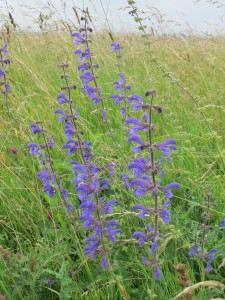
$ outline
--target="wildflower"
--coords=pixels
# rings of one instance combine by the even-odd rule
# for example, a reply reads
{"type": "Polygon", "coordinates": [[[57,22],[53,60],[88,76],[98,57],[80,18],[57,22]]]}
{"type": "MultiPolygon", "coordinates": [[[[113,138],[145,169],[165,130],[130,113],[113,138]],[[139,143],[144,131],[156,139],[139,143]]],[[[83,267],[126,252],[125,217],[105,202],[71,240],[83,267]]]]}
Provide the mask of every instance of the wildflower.
{"type": "Polygon", "coordinates": [[[102,203],[102,208],[101,212],[102,214],[107,213],[111,213],[109,214],[113,213],[113,209],[112,205],[117,204],[118,204],[118,201],[116,200],[111,200],[107,202],[103,204],[102,203]]]}
{"type": "Polygon", "coordinates": [[[53,198],[56,192],[55,188],[49,184],[45,184],[44,186],[44,190],[43,188],[44,192],[46,192],[47,193],[49,197],[53,198]]]}
{"type": "Polygon", "coordinates": [[[11,89],[11,87],[7,81],[5,83],[6,92],[10,91],[11,89]]]}
{"type": "Polygon", "coordinates": [[[118,52],[121,48],[120,44],[115,42],[112,42],[111,45],[113,53],[114,52],[118,52]]]}
{"type": "Polygon", "coordinates": [[[155,237],[150,249],[149,250],[150,254],[152,254],[153,250],[155,253],[158,248],[158,236],[155,236],[155,237]]]}
{"type": "Polygon", "coordinates": [[[3,59],[3,63],[8,64],[10,63],[10,59],[8,58],[4,60],[3,59]]]}
{"type": "Polygon", "coordinates": [[[170,222],[170,210],[166,209],[166,208],[170,203],[170,201],[168,200],[166,200],[161,210],[159,210],[160,213],[159,214],[162,220],[163,220],[165,224],[169,224],[170,222]]]}
{"type": "MultiPolygon", "coordinates": [[[[73,152],[77,152],[79,149],[79,142],[76,140],[69,139],[68,141],[63,147],[63,149],[69,149],[68,153],[68,157],[69,155],[70,157],[73,152]]],[[[66,135],[69,137],[67,138],[70,138],[70,135],[66,135]]]]}
{"type": "Polygon", "coordinates": [[[66,121],[65,124],[65,134],[68,141],[68,143],[75,134],[75,132],[73,128],[73,124],[69,121],[66,121]]]}
{"type": "Polygon", "coordinates": [[[131,182],[127,174],[123,173],[122,175],[121,173],[121,178],[122,178],[124,182],[124,186],[128,188],[130,191],[132,187],[131,182]]]}
{"type": "Polygon", "coordinates": [[[47,171],[45,170],[43,170],[39,172],[35,175],[38,177],[40,177],[40,178],[44,184],[48,184],[51,179],[51,177],[47,171]]]}
{"type": "Polygon", "coordinates": [[[121,108],[121,115],[122,117],[126,117],[126,109],[123,105],[121,108]]]}
{"type": "Polygon", "coordinates": [[[121,95],[115,94],[113,94],[109,97],[112,99],[114,99],[114,103],[117,104],[121,103],[119,102],[124,102],[124,98],[125,96],[123,92],[121,95]]]}
{"type": "Polygon", "coordinates": [[[107,110],[105,107],[102,111],[102,119],[105,120],[107,119],[107,110]]]}
{"type": "Polygon", "coordinates": [[[136,111],[140,109],[144,104],[142,99],[139,95],[135,94],[131,96],[128,98],[128,100],[131,105],[133,101],[137,102],[137,103],[133,105],[133,110],[136,111]]]}
{"type": "Polygon", "coordinates": [[[134,186],[134,191],[136,196],[145,196],[145,195],[149,188],[149,186],[147,182],[141,179],[136,179],[131,182],[132,186],[133,188],[134,186]],[[137,186],[139,187],[136,187],[137,186]]]}
{"type": "Polygon", "coordinates": [[[153,130],[155,126],[156,125],[152,124],[150,125],[149,121],[149,117],[148,114],[144,113],[142,117],[146,122],[147,123],[143,123],[138,119],[134,117],[132,117],[126,120],[126,125],[130,125],[132,124],[137,126],[131,128],[130,130],[130,134],[132,135],[136,135],[140,130],[146,131],[153,130]]]}
{"type": "Polygon", "coordinates": [[[139,218],[145,218],[146,215],[148,215],[148,209],[142,205],[137,204],[135,205],[134,205],[132,209],[135,210],[137,209],[142,211],[139,213],[139,218]]]}
{"type": "Polygon", "coordinates": [[[30,125],[31,128],[34,134],[40,133],[44,131],[40,128],[39,128],[37,124],[34,123],[30,125]]]}
{"type": "Polygon", "coordinates": [[[152,170],[151,160],[150,156],[147,161],[145,158],[141,157],[131,160],[133,161],[128,165],[128,170],[134,169],[134,177],[139,179],[142,174],[152,170]]]}
{"type": "Polygon", "coordinates": [[[128,138],[128,142],[136,142],[140,145],[139,146],[135,146],[133,149],[134,153],[138,153],[145,148],[149,146],[149,144],[144,144],[143,140],[138,136],[134,135],[132,135],[132,136],[128,138]]]}
{"type": "Polygon", "coordinates": [[[8,55],[9,53],[7,49],[7,44],[4,44],[3,48],[2,48],[4,55],[8,55]]]}
{"type": "Polygon", "coordinates": [[[62,182],[60,182],[60,186],[59,189],[64,199],[67,199],[68,197],[68,190],[62,187],[62,182]]]}
{"type": "Polygon", "coordinates": [[[122,73],[119,75],[120,77],[122,79],[114,82],[114,86],[117,91],[121,91],[122,87],[123,88],[125,92],[125,90],[130,90],[131,88],[131,86],[129,85],[124,84],[126,83],[125,75],[122,73]]]}
{"type": "Polygon", "coordinates": [[[221,222],[220,226],[223,227],[225,227],[225,220],[224,218],[221,222]]]}
{"type": "Polygon", "coordinates": [[[159,143],[156,145],[159,150],[162,151],[163,151],[165,156],[169,156],[171,155],[170,150],[170,149],[175,150],[177,149],[176,145],[176,141],[171,139],[169,139],[163,142],[164,143],[159,143]]]}
{"type": "Polygon", "coordinates": [[[162,276],[159,266],[156,265],[154,268],[154,276],[156,280],[160,280],[162,277],[162,276]]]}
{"type": "Polygon", "coordinates": [[[209,250],[210,251],[204,253],[200,252],[196,246],[191,246],[189,251],[188,254],[190,256],[195,256],[200,258],[201,259],[206,260],[208,259],[207,263],[205,268],[206,272],[209,272],[213,270],[212,265],[211,267],[212,262],[215,257],[215,253],[219,250],[217,248],[213,248],[209,250]]]}
{"type": "Polygon", "coordinates": [[[71,203],[67,203],[66,208],[67,213],[71,214],[74,208],[74,205],[71,203]]]}
{"type": "Polygon", "coordinates": [[[0,69],[0,78],[4,78],[4,73],[3,69],[0,69]]]}
{"type": "Polygon", "coordinates": [[[61,121],[66,120],[66,116],[67,117],[64,111],[60,109],[56,109],[58,110],[54,110],[56,111],[53,113],[61,115],[58,119],[59,122],[63,122],[61,121]]]}
{"type": "Polygon", "coordinates": [[[209,260],[207,263],[206,267],[205,268],[206,272],[209,272],[213,270],[212,265],[211,267],[212,260],[209,260]]]}
{"type": "Polygon", "coordinates": [[[50,286],[56,282],[58,281],[49,279],[48,281],[47,279],[47,285],[50,286]]]}
{"type": "Polygon", "coordinates": [[[108,267],[109,269],[109,265],[110,266],[107,258],[106,255],[104,255],[102,261],[102,267],[107,269],[108,267]]]}
{"type": "Polygon", "coordinates": [[[181,185],[175,182],[174,182],[172,183],[171,183],[164,187],[162,191],[165,193],[166,198],[171,198],[173,197],[173,193],[169,190],[172,188],[179,188],[180,186],[181,185]]]}
{"type": "Polygon", "coordinates": [[[91,72],[88,72],[84,73],[84,74],[80,76],[80,79],[84,80],[84,85],[88,85],[90,81],[91,82],[94,78],[93,75],[91,72]]]}
{"type": "Polygon", "coordinates": [[[76,38],[75,40],[74,38],[74,44],[77,45],[85,43],[87,38],[86,33],[85,33],[81,35],[81,34],[77,32],[73,32],[72,35],[72,36],[76,38]]]}
{"type": "Polygon", "coordinates": [[[83,73],[85,71],[91,68],[91,65],[88,63],[84,63],[78,66],[78,70],[83,73]]]}
{"type": "Polygon", "coordinates": [[[150,265],[154,267],[154,274],[155,280],[161,280],[162,276],[161,271],[158,265],[158,262],[153,260],[148,259],[145,257],[143,257],[142,260],[143,263],[147,265],[150,265]]]}
{"type": "Polygon", "coordinates": [[[38,155],[40,149],[39,145],[38,145],[35,143],[31,143],[26,147],[31,150],[31,154],[34,156],[38,155]]]}
{"type": "Polygon", "coordinates": [[[57,99],[58,97],[58,102],[60,105],[68,102],[67,98],[64,92],[62,92],[58,95],[57,99]]]}
{"type": "Polygon", "coordinates": [[[138,244],[141,248],[144,244],[144,242],[149,240],[148,236],[142,232],[135,232],[132,234],[132,238],[136,238],[137,236],[139,239],[138,244]]]}
{"type": "Polygon", "coordinates": [[[87,60],[89,60],[91,56],[91,53],[89,48],[85,48],[87,49],[85,51],[79,50],[81,49],[77,49],[74,53],[76,55],[78,55],[78,60],[81,61],[84,59],[87,60]]]}

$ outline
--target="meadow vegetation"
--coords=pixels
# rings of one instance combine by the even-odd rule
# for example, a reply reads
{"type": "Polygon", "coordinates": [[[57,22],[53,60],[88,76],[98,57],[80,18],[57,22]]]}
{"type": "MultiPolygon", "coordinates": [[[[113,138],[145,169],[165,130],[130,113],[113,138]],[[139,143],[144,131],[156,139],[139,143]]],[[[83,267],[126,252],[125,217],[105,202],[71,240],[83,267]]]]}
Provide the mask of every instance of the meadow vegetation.
{"type": "MultiPolygon", "coordinates": [[[[225,229],[219,225],[225,217],[224,207],[225,123],[225,90],[224,86],[225,70],[225,40],[221,37],[175,36],[171,35],[147,36],[150,46],[150,54],[146,38],[137,33],[113,34],[114,40],[122,45],[120,68],[116,67],[117,60],[110,46],[112,42],[107,30],[92,33],[91,49],[93,62],[100,65],[95,71],[98,83],[102,85],[104,101],[109,121],[109,129],[102,120],[100,106],[95,107],[90,99],[83,94],[75,49],[71,33],[76,28],[66,28],[55,31],[25,32],[11,28],[7,43],[11,61],[7,67],[11,90],[8,95],[9,113],[6,106],[4,93],[1,97],[0,138],[0,292],[7,300],[24,299],[172,299],[188,286],[200,285],[190,293],[183,295],[178,299],[203,299],[224,298],[225,229]],[[144,227],[147,222],[138,218],[131,209],[133,205],[145,200],[149,196],[138,198],[130,191],[126,189],[120,175],[126,172],[128,163],[134,158],[133,147],[127,140],[128,130],[124,123],[119,108],[109,96],[114,93],[113,82],[117,80],[120,72],[124,73],[127,81],[132,87],[131,94],[140,94],[143,98],[146,90],[156,89],[157,93],[154,101],[163,108],[163,114],[154,114],[153,119],[157,125],[153,137],[158,143],[172,137],[177,143],[177,150],[172,153],[172,162],[165,165],[166,172],[163,183],[178,182],[181,188],[174,190],[174,196],[171,200],[171,223],[162,227],[167,233],[159,247],[163,278],[159,281],[155,280],[151,269],[141,262],[143,251],[137,244],[137,240],[131,237],[133,232],[144,227]],[[116,163],[114,183],[110,189],[110,199],[118,199],[113,215],[118,221],[122,231],[109,254],[111,269],[102,269],[100,257],[93,260],[83,254],[83,250],[87,233],[80,220],[79,200],[70,181],[73,177],[73,170],[66,150],[62,149],[65,140],[63,128],[54,112],[58,107],[57,98],[62,84],[61,71],[57,66],[62,62],[68,62],[69,81],[78,87],[72,92],[74,103],[78,104],[80,116],[78,123],[88,141],[92,142],[95,163],[102,164],[116,163]],[[57,197],[51,198],[43,193],[43,187],[36,175],[41,169],[38,159],[28,153],[27,144],[42,140],[31,132],[30,124],[41,120],[49,135],[53,135],[56,145],[51,151],[54,167],[69,193],[69,198],[75,207],[74,214],[70,216],[57,197]],[[207,196],[210,191],[210,201],[216,205],[209,207],[211,215],[208,225],[213,227],[207,234],[206,249],[218,248],[211,272],[204,272],[204,264],[200,258],[187,256],[189,251],[201,234],[199,224],[204,222],[203,214],[207,209],[207,196]],[[163,71],[155,62],[154,57],[164,67],[163,71]],[[179,271],[180,264],[185,264],[184,270],[179,271]]],[[[1,41],[7,38],[5,32],[1,41]]]]}

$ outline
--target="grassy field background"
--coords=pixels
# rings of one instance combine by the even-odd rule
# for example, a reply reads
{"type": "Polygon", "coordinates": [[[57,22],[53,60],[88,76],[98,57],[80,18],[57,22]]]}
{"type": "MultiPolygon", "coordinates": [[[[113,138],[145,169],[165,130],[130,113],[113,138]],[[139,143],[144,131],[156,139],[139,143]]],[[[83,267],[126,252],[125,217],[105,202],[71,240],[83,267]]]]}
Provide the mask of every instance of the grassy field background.
{"type": "MultiPolygon", "coordinates": [[[[149,56],[144,38],[137,34],[114,35],[114,39],[123,46],[120,70],[115,67],[116,57],[111,53],[110,38],[106,30],[93,35],[92,51],[94,62],[100,66],[97,71],[98,81],[102,87],[111,127],[119,147],[113,143],[107,128],[101,119],[101,111],[97,108],[82,94],[73,41],[69,30],[60,30],[56,32],[12,32],[8,44],[11,62],[8,72],[12,89],[9,95],[10,115],[6,109],[4,95],[1,96],[0,137],[0,252],[0,293],[9,299],[171,299],[184,289],[177,282],[179,275],[173,265],[185,262],[192,284],[206,280],[215,280],[224,284],[225,231],[219,226],[221,220],[225,218],[224,206],[225,122],[225,54],[224,50],[225,42],[222,37],[212,37],[204,38],[192,36],[185,38],[172,36],[150,37],[151,52],[149,56]],[[51,200],[43,194],[41,184],[35,177],[37,172],[41,170],[38,160],[30,155],[27,146],[30,141],[38,141],[38,137],[34,137],[29,127],[30,123],[42,120],[49,133],[53,135],[57,145],[52,152],[56,168],[64,184],[69,190],[69,196],[74,205],[79,216],[79,203],[73,188],[70,184],[73,174],[69,159],[62,147],[65,140],[63,126],[58,123],[54,110],[58,108],[57,97],[61,87],[60,70],[57,65],[63,61],[69,61],[70,81],[78,86],[73,97],[78,106],[81,116],[79,123],[86,139],[91,140],[96,162],[102,164],[112,162],[117,164],[115,182],[110,194],[120,202],[115,212],[123,231],[110,256],[114,268],[110,271],[103,271],[99,260],[89,261],[83,254],[85,232],[80,221],[76,217],[72,220],[63,209],[57,210],[58,199],[51,200]],[[163,107],[163,115],[154,115],[154,121],[157,125],[154,135],[154,141],[161,142],[169,136],[177,141],[178,149],[172,156],[172,163],[167,165],[164,183],[179,182],[181,186],[172,200],[172,221],[168,228],[168,237],[160,247],[164,279],[158,283],[154,281],[152,272],[141,262],[142,250],[131,237],[131,233],[147,224],[130,214],[132,205],[146,199],[141,200],[125,189],[119,175],[127,171],[127,164],[120,152],[130,161],[134,158],[132,146],[127,143],[127,131],[121,118],[119,109],[109,97],[114,92],[113,83],[117,78],[120,71],[124,73],[128,83],[132,85],[132,92],[144,96],[145,91],[154,87],[157,91],[156,103],[163,107]],[[210,223],[213,227],[213,231],[208,233],[207,249],[218,247],[217,256],[213,264],[214,269],[211,273],[203,274],[200,260],[189,258],[187,254],[190,246],[195,244],[199,232],[198,223],[202,222],[208,186],[212,194],[212,200],[216,205],[210,209],[212,216],[210,223]],[[154,63],[153,56],[169,73],[173,80],[154,63]],[[19,150],[15,155],[9,150],[14,146],[19,150]],[[57,280],[50,287],[46,282],[51,279],[57,280]],[[19,126],[14,122],[13,118],[18,120],[19,126]],[[188,92],[194,96],[193,102],[188,92]]],[[[224,298],[223,288],[217,287],[213,289],[201,288],[196,290],[195,295],[196,299],[224,298]]]]}

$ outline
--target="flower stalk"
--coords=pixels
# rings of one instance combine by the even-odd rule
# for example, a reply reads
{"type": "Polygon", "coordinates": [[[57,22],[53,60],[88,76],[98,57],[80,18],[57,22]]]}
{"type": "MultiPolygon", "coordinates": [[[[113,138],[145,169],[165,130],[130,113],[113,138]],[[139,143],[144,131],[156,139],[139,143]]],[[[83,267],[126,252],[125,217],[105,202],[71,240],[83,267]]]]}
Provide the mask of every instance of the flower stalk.
{"type": "Polygon", "coordinates": [[[138,238],[138,243],[141,248],[147,242],[151,241],[151,246],[148,250],[151,258],[143,257],[142,259],[143,263],[154,268],[155,279],[160,280],[162,276],[160,268],[159,269],[160,260],[158,256],[158,251],[159,243],[163,235],[159,230],[160,221],[161,221],[168,225],[170,221],[170,212],[167,208],[173,195],[171,191],[172,188],[179,188],[179,184],[175,182],[169,184],[165,186],[161,185],[160,180],[157,180],[157,176],[160,175],[160,177],[164,176],[164,171],[162,164],[165,159],[170,162],[171,150],[176,150],[176,141],[169,139],[161,143],[153,143],[153,138],[152,133],[156,125],[152,123],[152,112],[155,111],[162,114],[162,108],[157,105],[153,105],[153,99],[156,95],[156,90],[146,91],[145,97],[151,96],[149,104],[144,103],[141,97],[135,94],[129,97],[129,103],[133,105],[133,110],[136,111],[141,110],[148,111],[143,114],[144,123],[135,117],[132,117],[126,120],[126,125],[131,125],[130,132],[129,142],[135,142],[139,144],[133,148],[134,153],[138,153],[147,149],[150,156],[146,157],[135,158],[128,167],[128,170],[134,170],[134,180],[129,180],[127,174],[123,174],[125,181],[125,185],[134,190],[135,196],[145,196],[149,191],[154,199],[154,206],[151,208],[151,201],[148,201],[148,205],[147,207],[141,204],[137,204],[133,206],[133,210],[140,210],[139,217],[142,219],[146,217],[150,217],[151,223],[155,225],[147,224],[147,233],[140,231],[134,232],[132,236],[134,238],[138,238]],[[159,201],[159,192],[163,193],[166,199],[163,205],[160,208],[159,201]],[[139,131],[143,131],[147,133],[148,141],[145,143],[139,135],[139,131]],[[162,151],[165,157],[160,156],[158,163],[155,159],[155,151],[162,151]]]}

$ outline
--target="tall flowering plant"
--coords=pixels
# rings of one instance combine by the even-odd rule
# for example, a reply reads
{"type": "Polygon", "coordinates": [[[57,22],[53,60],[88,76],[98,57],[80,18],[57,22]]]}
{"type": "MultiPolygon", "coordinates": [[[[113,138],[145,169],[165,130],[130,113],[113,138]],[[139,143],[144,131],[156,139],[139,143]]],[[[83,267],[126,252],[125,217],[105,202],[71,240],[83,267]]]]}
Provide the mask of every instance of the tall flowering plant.
{"type": "Polygon", "coordinates": [[[42,181],[43,186],[43,190],[50,198],[54,198],[57,192],[63,203],[67,204],[68,193],[67,189],[63,188],[62,183],[58,178],[57,173],[54,169],[54,163],[51,157],[51,149],[55,146],[55,142],[53,140],[53,136],[48,137],[46,131],[47,131],[43,126],[43,122],[35,122],[30,125],[32,130],[33,134],[42,136],[42,140],[38,143],[33,142],[29,144],[27,148],[33,156],[39,157],[39,161],[42,168],[42,170],[36,173],[36,177],[42,181]]]}
{"type": "MultiPolygon", "coordinates": [[[[83,221],[83,226],[90,232],[90,236],[86,237],[84,254],[91,258],[95,258],[99,254],[102,258],[102,267],[107,269],[110,265],[108,255],[111,245],[116,239],[116,234],[120,232],[119,223],[115,220],[107,220],[107,213],[113,213],[113,205],[118,204],[117,199],[108,199],[106,192],[113,180],[114,170],[115,165],[112,163],[100,167],[93,163],[94,152],[91,149],[91,142],[83,138],[83,133],[77,121],[79,117],[78,108],[77,105],[74,111],[72,104],[72,97],[71,92],[75,87],[73,84],[68,84],[68,75],[66,71],[68,64],[62,64],[58,66],[64,71],[60,78],[65,79],[65,85],[61,87],[62,91],[58,96],[58,103],[63,106],[68,105],[65,109],[58,109],[54,112],[59,115],[59,121],[64,123],[67,142],[64,144],[63,148],[68,150],[68,155],[73,158],[70,163],[73,165],[74,177],[71,182],[75,185],[75,192],[77,193],[80,203],[79,207],[81,211],[79,219],[83,221]],[[107,172],[109,178],[104,177],[107,172]]],[[[73,204],[69,203],[67,207],[68,212],[72,214],[73,204]]]]}
{"type": "Polygon", "coordinates": [[[5,97],[7,109],[9,112],[8,99],[8,94],[11,89],[11,87],[8,81],[7,76],[7,71],[6,66],[11,63],[9,56],[8,58],[9,53],[7,44],[5,44],[1,47],[0,48],[0,86],[3,94],[5,94],[5,97]]]}
{"type": "Polygon", "coordinates": [[[164,177],[164,171],[162,163],[166,160],[170,162],[171,150],[176,150],[176,141],[172,139],[168,139],[162,142],[153,142],[153,132],[156,126],[152,120],[152,111],[162,113],[162,107],[153,104],[153,100],[156,95],[156,90],[146,91],[145,96],[150,96],[150,102],[146,103],[143,100],[139,95],[135,94],[129,97],[129,103],[132,104],[134,112],[141,110],[145,111],[141,120],[135,117],[131,117],[126,120],[126,124],[131,127],[128,141],[136,143],[133,149],[135,154],[142,153],[147,154],[137,158],[136,158],[129,164],[128,169],[133,171],[134,178],[130,179],[127,174],[123,174],[125,185],[132,189],[134,193],[137,197],[146,195],[153,197],[153,201],[149,200],[147,205],[137,204],[133,206],[133,210],[139,211],[139,219],[149,218],[149,223],[147,226],[147,232],[137,231],[132,234],[132,238],[137,238],[139,246],[143,247],[145,243],[150,244],[148,251],[148,257],[146,256],[142,257],[143,263],[154,268],[155,279],[160,280],[162,276],[160,268],[160,261],[158,253],[159,244],[164,236],[160,231],[160,223],[164,221],[165,225],[170,223],[170,210],[168,207],[170,204],[170,200],[173,196],[171,189],[175,188],[179,188],[179,184],[175,182],[170,183],[164,186],[161,183],[160,177],[164,177]],[[145,132],[147,140],[145,141],[140,137],[141,131],[145,132]],[[163,154],[158,157],[158,162],[156,159],[156,152],[160,152],[163,154]]]}
{"type": "MultiPolygon", "coordinates": [[[[93,103],[96,107],[100,105],[102,113],[102,118],[114,143],[116,147],[119,151],[124,160],[127,161],[127,159],[113,135],[113,131],[110,127],[108,118],[107,113],[107,108],[105,104],[105,100],[102,94],[102,85],[98,83],[98,77],[95,72],[99,65],[93,62],[93,54],[91,50],[90,45],[92,42],[90,34],[92,33],[92,28],[89,27],[89,15],[87,10],[83,10],[83,16],[80,18],[83,23],[83,27],[80,28],[78,32],[77,31],[72,33],[72,37],[74,38],[74,43],[76,47],[74,54],[77,56],[80,63],[77,70],[81,73],[80,78],[83,83],[82,89],[84,94],[91,99],[93,103]]],[[[126,108],[122,106],[121,110],[122,116],[126,116],[126,108]]],[[[115,48],[112,44],[113,52],[114,50],[118,51],[119,43],[115,48]]],[[[122,79],[124,83],[123,90],[126,86],[128,90],[130,87],[125,85],[125,78],[122,79]]]]}
{"type": "Polygon", "coordinates": [[[81,73],[80,78],[83,82],[83,86],[82,89],[85,95],[90,98],[93,102],[94,106],[98,106],[100,102],[102,109],[102,117],[105,121],[107,117],[106,113],[107,113],[102,95],[101,86],[98,85],[97,78],[95,74],[95,69],[100,67],[99,65],[93,63],[92,55],[90,45],[92,41],[90,38],[90,34],[92,31],[88,24],[88,13],[84,9],[83,13],[83,17],[81,17],[81,22],[83,20],[84,26],[80,28],[79,32],[72,32],[72,36],[74,39],[74,43],[77,48],[74,53],[77,56],[80,63],[77,70],[81,73]]]}
{"type": "Polygon", "coordinates": [[[206,250],[207,239],[206,236],[208,232],[213,230],[213,227],[208,224],[211,217],[210,208],[211,207],[215,205],[210,199],[212,196],[210,192],[208,192],[207,195],[206,207],[207,207],[206,211],[204,211],[203,216],[204,221],[203,223],[199,223],[199,227],[201,231],[201,238],[197,241],[198,245],[192,245],[189,250],[188,255],[192,257],[197,257],[203,261],[205,264],[206,262],[205,268],[205,272],[211,272],[213,269],[212,264],[218,250],[216,247],[212,248],[207,251],[206,250]]]}

